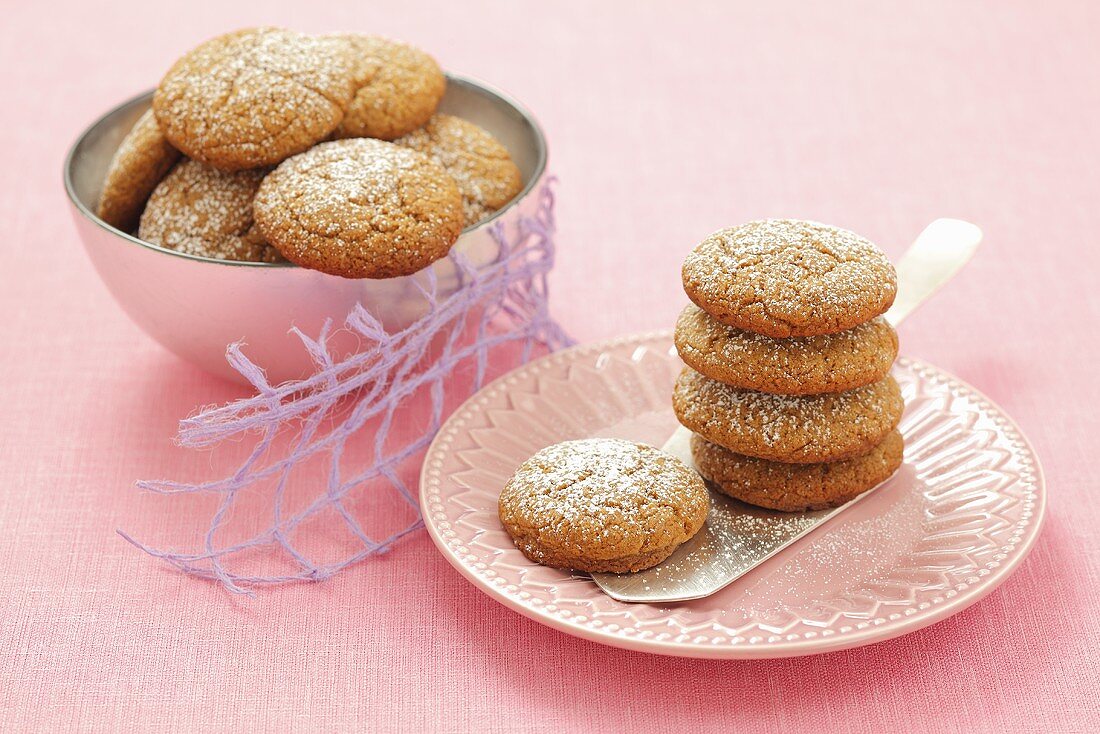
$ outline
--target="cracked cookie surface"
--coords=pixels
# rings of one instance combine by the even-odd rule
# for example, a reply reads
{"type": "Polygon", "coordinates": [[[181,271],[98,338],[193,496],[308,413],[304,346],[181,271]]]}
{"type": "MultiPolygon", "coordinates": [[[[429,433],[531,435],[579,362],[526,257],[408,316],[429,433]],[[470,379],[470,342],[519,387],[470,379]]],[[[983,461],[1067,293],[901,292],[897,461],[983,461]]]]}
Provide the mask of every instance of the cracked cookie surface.
{"type": "Polygon", "coordinates": [[[831,463],[797,464],[774,462],[740,455],[695,435],[691,439],[692,456],[699,473],[723,493],[749,504],[782,511],[798,512],[839,506],[888,479],[903,462],[904,444],[900,431],[894,430],[867,454],[850,459],[831,463]]]}
{"type": "Polygon", "coordinates": [[[153,108],[158,122],[169,142],[192,158],[227,171],[274,165],[326,138],[341,123],[353,92],[352,60],[346,44],[280,29],[258,28],[238,31],[209,40],[182,57],[166,74],[154,95],[153,108]]]}
{"type": "Polygon", "coordinates": [[[810,336],[834,333],[849,329],[887,311],[896,295],[896,276],[892,264],[873,243],[849,231],[808,221],[776,219],[756,221],[716,232],[694,249],[684,261],[682,275],[684,288],[691,301],[718,320],[734,327],[776,338],[810,336]]]}
{"type": "Polygon", "coordinates": [[[257,262],[280,262],[283,258],[266,241],[255,225],[253,215],[253,200],[266,170],[223,172],[196,161],[185,159],[176,165],[152,193],[141,217],[138,236],[145,241],[187,254],[218,259],[257,262]]]}
{"type": "Polygon", "coordinates": [[[349,278],[389,278],[414,273],[447,254],[464,227],[462,199],[455,181],[434,161],[423,154],[376,139],[358,138],[326,142],[283,162],[262,181],[254,205],[256,221],[267,240],[289,260],[302,266],[349,278]]]}
{"type": "Polygon", "coordinates": [[[487,217],[505,205],[522,190],[523,184],[521,173],[505,147],[487,131],[473,123],[450,115],[438,114],[432,117],[425,126],[394,141],[398,145],[422,152],[434,158],[455,180],[462,194],[467,227],[487,217]]]}
{"type": "Polygon", "coordinates": [[[649,446],[619,439],[597,438],[559,443],[539,451],[519,467],[498,498],[500,520],[520,551],[530,560],[550,567],[595,572],[632,572],[651,567],[668,557],[680,544],[694,536],[702,526],[709,510],[709,495],[701,478],[680,460],[649,446]]]}
{"type": "Polygon", "coordinates": [[[121,142],[109,165],[97,209],[98,218],[123,231],[133,233],[149,196],[182,154],[168,142],[159,128],[152,110],[147,110],[137,121],[121,142]]]}
{"type": "Polygon", "coordinates": [[[426,124],[435,112],[446,88],[446,79],[437,62],[428,54],[410,45],[375,36],[346,34],[329,37],[344,43],[350,50],[355,91],[346,112],[335,133],[337,138],[365,137],[393,140],[426,124]]]}
{"type": "Polygon", "coordinates": [[[898,350],[897,335],[893,328],[881,317],[836,334],[778,339],[735,328],[719,322],[694,305],[689,305],[682,312],[676,325],[675,342],[680,357],[692,368],[710,378],[741,388],[786,395],[806,395],[845,391],[873,383],[888,374],[898,350]]]}
{"type": "Polygon", "coordinates": [[[898,425],[904,406],[900,388],[891,375],[872,384],[845,392],[806,396],[775,395],[732,387],[704,376],[689,367],[683,370],[676,382],[673,394],[673,408],[681,424],[709,441],[740,454],[779,462],[810,463],[839,461],[867,453],[898,425]]]}

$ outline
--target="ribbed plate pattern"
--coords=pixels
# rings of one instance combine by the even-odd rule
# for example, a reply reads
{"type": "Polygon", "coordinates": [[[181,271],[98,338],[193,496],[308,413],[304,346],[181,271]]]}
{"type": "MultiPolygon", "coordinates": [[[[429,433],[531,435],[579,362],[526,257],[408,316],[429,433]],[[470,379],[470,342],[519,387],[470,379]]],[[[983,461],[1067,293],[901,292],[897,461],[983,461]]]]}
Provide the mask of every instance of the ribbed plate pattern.
{"type": "Polygon", "coordinates": [[[682,365],[666,332],[615,340],[552,354],[492,383],[461,406],[444,425],[428,453],[421,479],[421,500],[428,529],[441,551],[464,575],[496,599],[530,617],[572,634],[618,646],[676,655],[740,658],[809,654],[866,644],[913,631],[969,606],[997,586],[1026,555],[1039,530],[1044,502],[1042,474],[1034,453],[1013,422],[979,392],[929,365],[902,358],[893,369],[908,403],[900,426],[906,440],[905,464],[896,480],[712,597],[664,606],[618,603],[605,595],[585,576],[541,567],[526,560],[512,544],[497,518],[497,495],[516,467],[538,449],[558,441],[595,436],[616,436],[661,445],[677,424],[669,403],[672,385],[682,365]]]}

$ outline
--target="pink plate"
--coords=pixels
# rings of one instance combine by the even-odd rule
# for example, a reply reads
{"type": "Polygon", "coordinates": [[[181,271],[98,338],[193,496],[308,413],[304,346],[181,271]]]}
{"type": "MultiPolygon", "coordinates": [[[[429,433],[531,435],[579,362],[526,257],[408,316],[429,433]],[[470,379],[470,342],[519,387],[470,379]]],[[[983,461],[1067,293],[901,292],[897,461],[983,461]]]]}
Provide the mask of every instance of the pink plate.
{"type": "Polygon", "coordinates": [[[460,407],[444,425],[426,455],[421,481],[421,504],[429,533],[446,558],[475,585],[508,607],[559,630],[614,646],[672,655],[729,658],[765,658],[826,652],[878,642],[924,627],[970,606],[999,585],[1026,556],[1038,535],[1045,503],[1043,479],[1035,453],[1012,421],[994,404],[971,387],[930,366],[903,357],[893,369],[908,403],[900,426],[906,440],[905,465],[886,486],[717,593],[701,600],[664,605],[630,604],[611,600],[586,576],[533,565],[515,548],[497,518],[497,496],[515,468],[538,449],[558,441],[596,436],[624,437],[661,446],[677,425],[669,403],[673,382],[682,365],[671,344],[671,333],[657,333],[565,350],[531,363],[490,384],[460,407]]]}

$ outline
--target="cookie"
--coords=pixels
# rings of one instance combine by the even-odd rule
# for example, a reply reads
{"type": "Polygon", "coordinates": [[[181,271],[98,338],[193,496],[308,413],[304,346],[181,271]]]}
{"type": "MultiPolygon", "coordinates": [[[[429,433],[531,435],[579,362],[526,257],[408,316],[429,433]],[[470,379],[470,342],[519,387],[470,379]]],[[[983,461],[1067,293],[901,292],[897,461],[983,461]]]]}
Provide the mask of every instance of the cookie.
{"type": "Polygon", "coordinates": [[[797,464],[774,462],[740,455],[695,435],[691,439],[692,454],[698,472],[721,492],[744,502],[769,509],[793,512],[822,509],[841,505],[888,479],[902,463],[904,444],[901,434],[895,429],[867,454],[842,461],[829,463],[797,464]]]}
{"type": "Polygon", "coordinates": [[[467,226],[477,223],[505,205],[523,189],[522,175],[505,147],[487,131],[475,124],[450,115],[438,114],[432,117],[425,126],[394,141],[398,145],[420,151],[434,158],[456,181],[462,194],[467,226]]]}
{"type": "Polygon", "coordinates": [[[779,462],[810,463],[838,461],[867,453],[898,425],[904,405],[899,386],[892,376],[851,391],[810,396],[786,396],[739,389],[708,378],[686,367],[677,380],[673,395],[673,409],[683,425],[704,438],[740,454],[779,462]]]}
{"type": "Polygon", "coordinates": [[[290,261],[309,268],[350,278],[387,278],[415,273],[446,254],[464,227],[461,196],[454,180],[434,161],[423,154],[377,139],[357,138],[323,143],[284,162],[263,180],[254,203],[255,218],[264,237],[290,261]]]}
{"type": "Polygon", "coordinates": [[[350,50],[355,91],[344,118],[336,131],[336,138],[365,137],[394,140],[424,125],[434,114],[446,88],[445,76],[436,61],[429,55],[413,46],[374,36],[348,34],[330,37],[344,42],[350,50]]]}
{"type": "Polygon", "coordinates": [[[169,143],[161,131],[151,110],[147,110],[138,120],[122,141],[109,165],[98,205],[97,214],[100,219],[125,232],[132,232],[136,226],[143,208],[151,193],[180,157],[180,152],[169,143]]]}
{"type": "Polygon", "coordinates": [[[682,272],[683,285],[690,299],[704,311],[730,326],[776,338],[801,337],[840,332],[859,325],[885,312],[892,305],[896,292],[896,272],[884,254],[871,242],[849,231],[817,223],[795,220],[761,220],[716,232],[701,243],[684,261],[682,272]]]}
{"type": "Polygon", "coordinates": [[[282,260],[277,251],[268,245],[254,224],[252,206],[255,195],[265,174],[265,170],[250,170],[231,173],[220,171],[197,161],[186,159],[176,165],[152,193],[141,217],[138,236],[145,241],[187,254],[218,259],[259,262],[276,262],[282,260]]]}
{"type": "Polygon", "coordinates": [[[684,362],[707,377],[741,388],[785,395],[807,395],[851,390],[880,380],[888,373],[898,351],[897,335],[893,328],[881,317],[836,334],[776,339],[722,324],[694,305],[688,305],[679,316],[675,332],[676,347],[684,362]]]}
{"type": "Polygon", "coordinates": [[[326,138],[340,123],[353,92],[352,60],[346,44],[275,28],[256,28],[223,35],[202,44],[177,61],[162,80],[153,98],[153,108],[159,125],[170,142],[188,156],[218,168],[231,171],[274,165],[326,138]]]}
{"type": "Polygon", "coordinates": [[[547,566],[593,572],[634,572],[657,565],[701,528],[709,510],[709,495],[701,478],[683,462],[652,447],[620,439],[599,438],[564,442],[545,448],[523,463],[505,486],[499,498],[499,518],[514,542],[528,559],[547,566]]]}

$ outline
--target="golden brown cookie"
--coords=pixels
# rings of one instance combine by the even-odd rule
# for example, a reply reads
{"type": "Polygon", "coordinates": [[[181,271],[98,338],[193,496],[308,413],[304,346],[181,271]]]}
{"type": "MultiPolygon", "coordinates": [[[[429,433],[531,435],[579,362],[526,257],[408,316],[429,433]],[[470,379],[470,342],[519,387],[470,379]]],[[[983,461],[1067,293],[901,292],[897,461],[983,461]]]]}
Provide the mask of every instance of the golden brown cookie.
{"type": "Polygon", "coordinates": [[[288,159],[263,180],[253,206],[257,223],[266,239],[290,261],[309,268],[350,278],[389,278],[414,273],[447,254],[464,227],[461,196],[454,180],[434,161],[423,154],[377,139],[355,138],[319,144],[307,152],[288,159]]]}
{"type": "Polygon", "coordinates": [[[498,502],[501,522],[525,557],[542,565],[593,572],[634,572],[657,565],[701,528],[709,510],[709,495],[700,477],[680,460],[654,448],[621,439],[601,438],[563,442],[543,449],[522,464],[503,489],[498,502]]]}
{"type": "Polygon", "coordinates": [[[698,472],[723,493],[747,503],[771,509],[793,512],[822,509],[841,505],[889,478],[901,464],[905,445],[900,432],[894,430],[867,454],[842,461],[829,463],[799,464],[776,462],[742,456],[693,434],[691,442],[692,455],[698,472]]]}
{"type": "Polygon", "coordinates": [[[708,440],[741,454],[774,461],[793,463],[812,463],[838,461],[867,453],[898,425],[904,406],[899,386],[892,376],[852,391],[809,396],[784,396],[739,389],[708,378],[686,367],[677,380],[673,396],[673,406],[679,420],[684,426],[708,440]]]}
{"type": "Polygon", "coordinates": [[[265,170],[250,170],[231,173],[220,171],[196,161],[185,159],[175,166],[153,192],[141,217],[138,236],[147,242],[188,254],[218,259],[257,262],[277,262],[282,260],[277,251],[268,245],[254,224],[252,205],[257,190],[265,174],[265,170]]]}
{"type": "Polygon", "coordinates": [[[692,302],[720,321],[734,327],[776,338],[799,337],[834,333],[849,329],[887,311],[896,294],[896,274],[886,255],[871,242],[847,230],[804,220],[758,220],[733,228],[718,231],[702,242],[685,260],[682,271],[684,288],[692,302]]]}
{"type": "Polygon", "coordinates": [[[881,317],[836,334],[776,339],[722,324],[694,305],[689,305],[680,313],[675,332],[675,343],[680,356],[690,367],[710,378],[741,388],[784,395],[807,395],[850,390],[879,380],[888,373],[898,351],[898,342],[895,330],[881,317]]]}
{"type": "Polygon", "coordinates": [[[426,124],[436,110],[446,88],[445,76],[436,61],[428,54],[412,46],[375,36],[349,34],[331,37],[347,43],[352,55],[355,91],[344,118],[336,131],[336,137],[370,137],[391,141],[426,124]]]}
{"type": "Polygon", "coordinates": [[[180,152],[169,143],[160,130],[152,111],[148,110],[138,120],[122,141],[110,163],[104,183],[97,210],[99,218],[111,225],[126,232],[133,232],[143,208],[151,193],[180,157],[180,152]]]}
{"type": "Polygon", "coordinates": [[[192,158],[227,171],[274,165],[326,138],[342,120],[353,91],[352,62],[347,44],[281,29],[259,28],[234,32],[208,40],[178,60],[162,80],[153,98],[153,108],[160,126],[171,143],[192,158]]]}
{"type": "Polygon", "coordinates": [[[467,226],[473,225],[502,207],[521,191],[523,185],[521,173],[505,147],[487,131],[471,122],[447,114],[436,114],[423,127],[395,140],[396,144],[422,152],[436,159],[456,181],[462,194],[467,226]]]}

